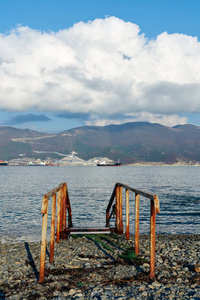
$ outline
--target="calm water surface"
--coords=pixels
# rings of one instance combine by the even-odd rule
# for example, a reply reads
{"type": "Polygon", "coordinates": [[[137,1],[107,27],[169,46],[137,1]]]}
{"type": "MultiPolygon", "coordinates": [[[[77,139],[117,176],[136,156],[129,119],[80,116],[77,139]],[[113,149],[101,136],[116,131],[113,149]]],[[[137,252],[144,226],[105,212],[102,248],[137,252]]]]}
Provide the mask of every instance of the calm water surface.
{"type": "MultiPolygon", "coordinates": [[[[91,167],[22,167],[0,166],[0,241],[23,241],[40,240],[41,236],[41,223],[42,219],[41,212],[42,196],[62,182],[67,182],[72,209],[73,221],[74,226],[83,226],[88,227],[105,226],[105,211],[116,182],[121,182],[129,185],[132,187],[159,195],[160,205],[160,214],[157,215],[156,228],[156,233],[195,233],[200,234],[200,169],[197,167],[129,167],[123,166],[118,168],[108,167],[105,168],[91,167]]],[[[150,200],[140,197],[140,233],[149,233],[150,217],[150,200]]],[[[134,234],[134,194],[130,192],[130,231],[134,234]]]]}

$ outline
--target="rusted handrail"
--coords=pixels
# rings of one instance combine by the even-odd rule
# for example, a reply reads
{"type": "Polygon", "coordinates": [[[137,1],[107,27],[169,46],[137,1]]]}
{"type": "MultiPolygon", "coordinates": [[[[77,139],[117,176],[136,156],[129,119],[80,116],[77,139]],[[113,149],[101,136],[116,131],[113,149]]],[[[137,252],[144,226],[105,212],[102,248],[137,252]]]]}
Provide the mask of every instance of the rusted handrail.
{"type": "Polygon", "coordinates": [[[106,213],[106,226],[110,226],[110,219],[113,213],[113,211],[110,213],[111,208],[115,199],[116,199],[116,203],[114,205],[116,217],[116,227],[115,229],[116,233],[121,234],[123,233],[122,209],[122,188],[126,189],[125,190],[126,212],[126,239],[129,240],[129,191],[135,193],[135,252],[138,256],[139,252],[139,195],[140,195],[151,200],[150,209],[151,214],[150,219],[150,278],[155,278],[155,239],[156,217],[156,213],[160,212],[158,196],[153,194],[149,193],[133,188],[129,187],[129,186],[122,183],[116,183],[107,208],[106,213]]]}
{"type": "Polygon", "coordinates": [[[52,205],[51,226],[50,249],[50,255],[49,262],[53,263],[54,259],[54,250],[55,234],[56,212],[56,196],[58,193],[57,202],[57,221],[56,242],[58,243],[62,234],[66,228],[66,222],[67,210],[68,212],[68,227],[72,227],[72,215],[68,192],[67,185],[66,183],[62,183],[58,186],[43,196],[42,207],[41,211],[42,217],[42,234],[41,247],[40,266],[40,270],[39,281],[40,283],[44,281],[45,269],[46,245],[47,228],[48,208],[48,202],[51,197],[52,199],[52,205]]]}
{"type": "MultiPolygon", "coordinates": [[[[151,238],[150,245],[151,243],[150,256],[150,278],[155,277],[155,235],[156,213],[159,213],[159,203],[158,196],[135,189],[121,183],[116,183],[106,211],[106,227],[110,225],[110,219],[112,214],[116,214],[116,226],[115,230],[117,234],[123,234],[122,210],[122,188],[126,189],[125,190],[126,200],[126,238],[129,239],[129,191],[134,192],[135,194],[135,253],[139,255],[139,194],[151,200],[151,238]],[[114,199],[116,199],[116,202],[113,206],[114,199]],[[112,205],[113,209],[111,213],[110,212],[112,205]]],[[[61,183],[60,185],[43,196],[42,207],[41,211],[42,215],[42,236],[41,247],[40,270],[39,282],[44,282],[45,268],[46,246],[47,225],[48,211],[48,202],[51,197],[52,199],[52,205],[51,228],[50,251],[50,257],[49,261],[52,262],[54,261],[54,249],[55,235],[56,213],[56,201],[57,203],[57,219],[56,242],[59,242],[60,238],[65,238],[66,234],[72,226],[72,215],[70,202],[66,183],[61,183]],[[67,211],[68,213],[68,228],[66,227],[67,211]]]]}

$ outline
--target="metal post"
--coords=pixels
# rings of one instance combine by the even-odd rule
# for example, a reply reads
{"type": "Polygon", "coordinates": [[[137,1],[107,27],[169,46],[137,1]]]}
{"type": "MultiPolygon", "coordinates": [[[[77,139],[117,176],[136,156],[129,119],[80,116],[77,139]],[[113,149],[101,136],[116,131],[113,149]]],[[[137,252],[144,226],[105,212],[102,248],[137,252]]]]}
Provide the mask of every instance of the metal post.
{"type": "Polygon", "coordinates": [[[122,212],[122,188],[120,185],[119,190],[119,234],[123,234],[123,227],[122,212]]]}
{"type": "Polygon", "coordinates": [[[45,265],[46,249],[46,244],[47,226],[48,208],[48,198],[45,194],[43,197],[43,203],[47,203],[46,210],[46,211],[47,212],[43,213],[42,220],[42,230],[41,247],[40,265],[40,266],[39,283],[44,282],[45,269],[45,265]]]}
{"type": "Polygon", "coordinates": [[[67,229],[66,228],[66,214],[67,216],[66,211],[67,206],[66,208],[67,202],[66,204],[67,199],[66,190],[67,189],[66,184],[63,186],[63,197],[64,201],[63,212],[63,230],[67,229]]]}
{"type": "Polygon", "coordinates": [[[120,211],[119,204],[120,204],[119,201],[119,186],[117,186],[116,189],[116,233],[119,233],[119,221],[120,223],[119,214],[119,209],[120,211]]]}
{"type": "Polygon", "coordinates": [[[139,252],[139,194],[135,194],[135,252],[138,256],[139,252]]]}
{"type": "Polygon", "coordinates": [[[129,240],[129,191],[130,190],[126,189],[126,240],[129,240]]]}
{"type": "Polygon", "coordinates": [[[50,247],[50,256],[49,261],[51,264],[54,260],[54,251],[55,235],[55,224],[56,208],[56,195],[55,193],[52,197],[52,208],[51,225],[51,230],[50,247]]]}
{"type": "Polygon", "coordinates": [[[155,234],[156,216],[154,204],[154,202],[155,201],[151,200],[151,230],[150,237],[151,235],[150,244],[150,277],[151,279],[155,277],[155,234]]]}
{"type": "Polygon", "coordinates": [[[64,203],[63,198],[63,186],[61,189],[61,197],[60,212],[60,235],[62,233],[63,229],[63,212],[64,212],[63,208],[64,204],[63,206],[64,203]]]}
{"type": "Polygon", "coordinates": [[[61,220],[60,216],[61,212],[60,214],[61,210],[61,188],[58,192],[58,196],[57,209],[57,229],[56,242],[59,243],[60,235],[60,220],[61,222],[60,218],[61,220]]]}
{"type": "Polygon", "coordinates": [[[71,205],[70,203],[68,191],[67,184],[66,185],[66,205],[68,212],[68,227],[72,227],[73,226],[72,223],[72,214],[71,205]]]}

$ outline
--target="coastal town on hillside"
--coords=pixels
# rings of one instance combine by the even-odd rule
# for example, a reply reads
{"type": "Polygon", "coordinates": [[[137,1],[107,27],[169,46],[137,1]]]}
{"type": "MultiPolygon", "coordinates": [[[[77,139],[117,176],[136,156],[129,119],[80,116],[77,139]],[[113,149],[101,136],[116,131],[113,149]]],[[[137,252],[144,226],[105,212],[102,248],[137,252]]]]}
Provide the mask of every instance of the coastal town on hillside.
{"type": "MultiPolygon", "coordinates": [[[[53,159],[50,157],[48,157],[44,160],[40,158],[32,158],[28,157],[24,154],[20,154],[18,158],[10,159],[12,160],[4,161],[0,160],[0,165],[17,166],[99,166],[99,165],[103,166],[122,165],[122,163],[116,162],[106,157],[95,157],[88,160],[84,160],[84,159],[78,157],[76,152],[74,151],[70,153],[72,154],[66,155],[62,154],[62,158],[58,159],[53,159]]],[[[127,165],[132,166],[169,166],[200,166],[200,162],[187,162],[180,160],[173,164],[165,164],[162,162],[137,162],[127,165]]]]}
{"type": "Polygon", "coordinates": [[[76,152],[73,151],[71,154],[67,155],[60,159],[53,159],[49,157],[46,158],[48,159],[43,160],[39,158],[37,159],[27,157],[25,154],[20,154],[19,157],[5,162],[2,161],[2,164],[12,166],[95,166],[99,163],[101,162],[105,164],[109,164],[114,163],[113,161],[108,158],[96,157],[92,158],[88,160],[87,161],[78,157],[76,152]]]}

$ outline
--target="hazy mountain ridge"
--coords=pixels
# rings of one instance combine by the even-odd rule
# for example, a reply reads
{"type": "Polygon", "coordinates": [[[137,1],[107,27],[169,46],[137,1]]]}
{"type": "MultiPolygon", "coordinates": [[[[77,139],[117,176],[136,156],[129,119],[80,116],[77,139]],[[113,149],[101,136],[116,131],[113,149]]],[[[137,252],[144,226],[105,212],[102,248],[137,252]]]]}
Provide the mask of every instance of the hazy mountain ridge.
{"type": "Polygon", "coordinates": [[[93,126],[86,126],[74,128],[57,134],[50,134],[42,133],[26,129],[18,129],[11,127],[0,127],[0,159],[7,160],[18,157],[22,153],[30,157],[36,156],[35,151],[53,151],[65,154],[67,155],[73,151],[77,152],[79,157],[87,160],[93,157],[107,157],[114,160],[120,159],[125,164],[139,162],[153,162],[174,163],[178,161],[192,162],[196,162],[200,161],[200,127],[188,124],[175,126],[171,128],[163,125],[144,122],[135,122],[133,123],[127,123],[120,125],[111,125],[103,127],[93,126]]]}

